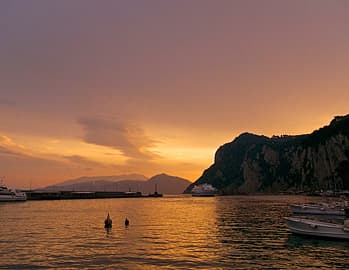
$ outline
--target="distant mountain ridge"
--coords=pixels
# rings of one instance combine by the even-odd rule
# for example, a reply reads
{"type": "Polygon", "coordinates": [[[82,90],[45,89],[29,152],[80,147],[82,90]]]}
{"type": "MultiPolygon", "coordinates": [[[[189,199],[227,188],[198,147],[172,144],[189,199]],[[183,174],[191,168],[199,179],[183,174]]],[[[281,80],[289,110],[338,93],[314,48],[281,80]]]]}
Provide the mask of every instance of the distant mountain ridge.
{"type": "Polygon", "coordinates": [[[145,194],[154,193],[156,187],[158,193],[169,194],[181,194],[191,183],[189,180],[182,178],[165,174],[156,175],[148,179],[145,176],[137,174],[128,174],[130,175],[108,176],[82,177],[76,179],[68,180],[58,184],[45,187],[39,190],[54,191],[124,191],[122,192],[131,191],[138,191],[145,194]],[[133,177],[139,179],[133,179],[128,177],[133,177]]]}
{"type": "Polygon", "coordinates": [[[194,185],[206,183],[211,184],[225,194],[249,194],[259,192],[268,192],[272,193],[284,191],[308,191],[331,190],[336,191],[349,190],[349,115],[335,117],[328,126],[319,129],[310,134],[293,136],[274,136],[270,138],[249,133],[243,133],[231,142],[223,145],[216,151],[214,164],[204,171],[201,177],[187,188],[185,192],[190,192],[194,185]]]}
{"type": "Polygon", "coordinates": [[[102,181],[109,181],[114,182],[126,180],[132,180],[145,181],[149,179],[143,175],[139,174],[122,174],[124,175],[104,176],[84,176],[74,179],[67,180],[63,182],[56,184],[56,186],[62,186],[76,184],[85,182],[102,181]]]}

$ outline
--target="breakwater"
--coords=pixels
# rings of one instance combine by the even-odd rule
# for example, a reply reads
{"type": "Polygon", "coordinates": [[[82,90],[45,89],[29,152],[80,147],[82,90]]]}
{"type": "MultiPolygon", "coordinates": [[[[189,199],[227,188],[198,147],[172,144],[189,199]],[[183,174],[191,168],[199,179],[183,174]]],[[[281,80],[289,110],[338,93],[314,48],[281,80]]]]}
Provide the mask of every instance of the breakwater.
{"type": "Polygon", "coordinates": [[[66,191],[25,191],[27,195],[27,200],[51,200],[74,199],[88,199],[111,198],[136,198],[147,197],[150,195],[144,195],[140,192],[109,192],[105,191],[89,192],[66,191]]]}

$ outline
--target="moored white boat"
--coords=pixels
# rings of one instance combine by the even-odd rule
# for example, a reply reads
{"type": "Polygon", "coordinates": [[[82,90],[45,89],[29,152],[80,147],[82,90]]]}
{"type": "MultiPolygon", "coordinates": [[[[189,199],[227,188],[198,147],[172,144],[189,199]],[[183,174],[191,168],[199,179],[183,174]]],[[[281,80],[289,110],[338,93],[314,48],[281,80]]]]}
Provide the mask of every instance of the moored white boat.
{"type": "Polygon", "coordinates": [[[10,189],[5,186],[4,184],[0,184],[0,202],[19,201],[26,201],[27,199],[26,193],[14,189],[10,189]]]}
{"type": "Polygon", "coordinates": [[[287,217],[283,219],[285,219],[288,227],[291,232],[297,234],[309,236],[322,237],[332,238],[336,239],[349,240],[349,220],[345,220],[343,226],[342,224],[338,224],[307,219],[294,217],[287,217]]]}
{"type": "Polygon", "coordinates": [[[344,216],[345,212],[344,207],[343,207],[336,205],[333,206],[329,204],[322,203],[320,204],[291,204],[290,207],[293,214],[300,214],[323,215],[333,215],[344,216]]]}
{"type": "Polygon", "coordinates": [[[203,183],[205,184],[194,186],[194,187],[191,192],[193,197],[212,197],[216,195],[217,191],[218,190],[211,185],[206,183],[203,183]]]}

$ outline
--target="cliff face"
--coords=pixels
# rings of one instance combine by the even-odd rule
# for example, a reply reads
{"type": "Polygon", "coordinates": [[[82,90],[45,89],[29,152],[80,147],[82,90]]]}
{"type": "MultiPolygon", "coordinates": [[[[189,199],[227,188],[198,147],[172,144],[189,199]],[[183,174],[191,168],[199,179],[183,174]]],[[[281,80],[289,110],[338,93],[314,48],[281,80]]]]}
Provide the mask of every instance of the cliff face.
{"type": "Polygon", "coordinates": [[[337,117],[328,125],[308,135],[274,137],[270,138],[247,133],[242,134],[233,141],[222,146],[216,152],[214,164],[206,170],[198,180],[187,188],[188,193],[195,184],[208,183],[228,194],[248,194],[258,192],[303,191],[330,190],[349,190],[349,116],[337,117]]]}

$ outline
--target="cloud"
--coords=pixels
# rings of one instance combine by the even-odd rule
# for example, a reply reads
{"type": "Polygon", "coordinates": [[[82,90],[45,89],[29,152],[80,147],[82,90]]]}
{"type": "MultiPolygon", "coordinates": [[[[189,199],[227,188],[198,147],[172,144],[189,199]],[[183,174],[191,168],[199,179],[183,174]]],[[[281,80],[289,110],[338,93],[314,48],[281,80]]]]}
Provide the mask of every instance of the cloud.
{"type": "Polygon", "coordinates": [[[120,151],[125,156],[132,159],[151,160],[159,156],[148,149],[156,144],[157,142],[146,135],[143,129],[133,124],[122,121],[118,119],[86,118],[79,118],[78,123],[83,127],[84,133],[83,138],[85,142],[100,145],[111,147],[120,151]]]}
{"type": "Polygon", "coordinates": [[[14,106],[15,104],[16,103],[8,99],[4,98],[1,98],[0,96],[0,106],[14,106]]]}
{"type": "Polygon", "coordinates": [[[16,155],[31,156],[30,151],[27,150],[22,146],[16,143],[10,138],[9,137],[4,135],[0,135],[0,154],[7,154],[16,155]]]}
{"type": "Polygon", "coordinates": [[[28,183],[32,180],[37,180],[36,184],[39,185],[47,179],[50,179],[52,175],[58,175],[62,172],[66,172],[66,165],[62,162],[39,157],[38,155],[34,155],[31,151],[18,144],[9,137],[0,135],[0,170],[7,178],[11,187],[27,187],[27,181],[28,183]]]}
{"type": "Polygon", "coordinates": [[[86,173],[100,173],[109,169],[106,165],[100,163],[78,155],[73,155],[69,156],[50,154],[43,154],[22,146],[8,136],[0,135],[0,171],[2,175],[5,175],[8,180],[11,187],[27,187],[30,181],[34,180],[33,185],[37,187],[44,186],[53,181],[57,181],[72,177],[79,176],[86,173]]]}
{"type": "Polygon", "coordinates": [[[91,168],[99,166],[97,167],[101,168],[106,166],[104,164],[94,161],[79,155],[72,155],[70,156],[63,156],[64,159],[75,165],[77,165],[86,169],[87,167],[90,171],[91,169],[91,168]]]}
{"type": "Polygon", "coordinates": [[[7,147],[0,146],[0,155],[19,155],[19,154],[6,148],[7,147]]]}

